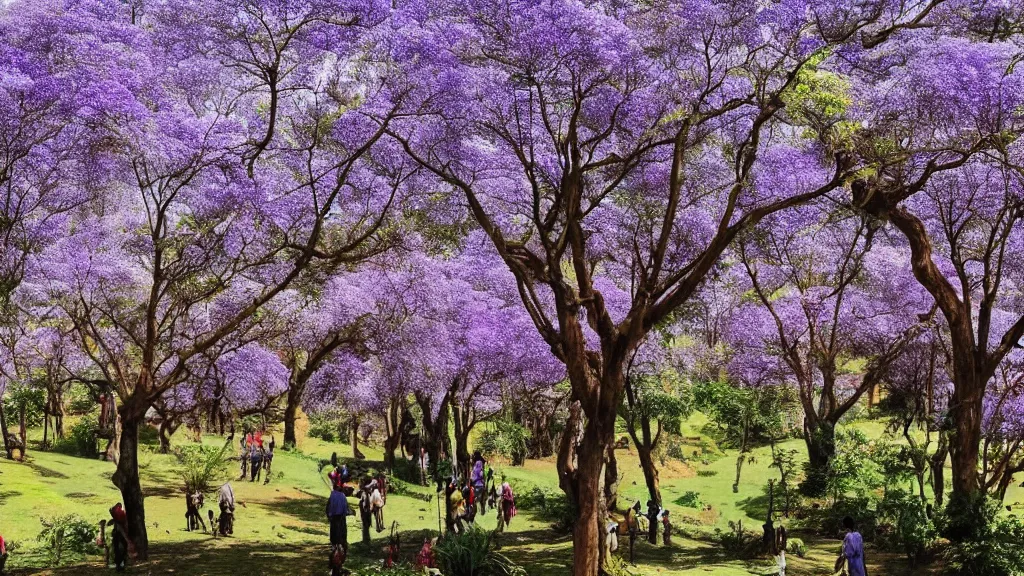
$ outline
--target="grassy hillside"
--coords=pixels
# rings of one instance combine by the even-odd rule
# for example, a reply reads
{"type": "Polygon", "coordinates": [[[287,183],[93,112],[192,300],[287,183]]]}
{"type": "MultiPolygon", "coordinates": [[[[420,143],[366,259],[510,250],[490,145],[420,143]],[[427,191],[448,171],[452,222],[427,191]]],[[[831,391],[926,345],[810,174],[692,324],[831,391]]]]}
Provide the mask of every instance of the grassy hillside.
{"type": "MultiPolygon", "coordinates": [[[[185,530],[185,509],[175,457],[155,453],[155,446],[146,446],[140,458],[150,534],[152,560],[131,570],[137,574],[213,575],[240,574],[295,576],[326,573],[327,529],[323,510],[328,491],[317,472],[316,460],[337,451],[339,456],[350,457],[351,448],[306,438],[295,453],[278,452],[274,464],[274,477],[269,485],[233,482],[239,506],[234,537],[221,539],[185,530]]],[[[686,426],[696,457],[687,445],[689,463],[669,462],[662,472],[663,497],[680,532],[670,548],[638,542],[636,552],[637,566],[630,571],[639,576],[713,574],[721,576],[774,573],[769,560],[741,561],[728,558],[713,536],[715,528],[726,530],[730,521],[741,521],[749,530],[760,530],[766,506],[764,487],[776,474],[768,465],[771,459],[767,447],[752,451],[753,461],[744,466],[738,493],[732,493],[736,459],[735,450],[720,451],[706,437],[694,438],[704,423],[698,414],[686,426]],[[680,507],[675,502],[688,491],[698,492],[702,509],[680,507]]],[[[105,574],[101,559],[90,558],[82,564],[47,570],[44,552],[35,540],[41,528],[40,517],[74,512],[93,522],[107,517],[106,509],[120,499],[110,480],[114,464],[31,450],[24,464],[0,459],[0,534],[20,544],[8,564],[15,574],[105,574]]],[[[571,553],[570,536],[551,530],[550,523],[524,508],[502,540],[506,553],[535,576],[567,574],[571,553]]],[[[408,486],[406,493],[390,495],[385,514],[386,522],[398,521],[403,537],[403,552],[412,558],[424,539],[438,530],[438,507],[431,488],[408,486]]],[[[791,575],[829,574],[839,542],[812,537],[798,529],[795,535],[804,539],[811,551],[805,559],[790,557],[791,575]]],[[[497,474],[505,476],[521,492],[532,486],[558,489],[554,461],[530,460],[522,467],[498,466],[497,474]]],[[[617,452],[622,479],[620,506],[647,499],[639,462],[633,453],[623,450],[617,452]]],[[[354,545],[349,565],[362,566],[380,563],[387,535],[374,533],[372,546],[354,545]]],[[[868,558],[879,574],[910,574],[901,558],[871,551],[868,558]]],[[[350,541],[359,540],[359,521],[350,518],[350,541]]],[[[362,447],[369,460],[380,460],[381,454],[372,447],[362,447]]],[[[879,424],[862,424],[873,436],[881,433],[879,424]]],[[[496,520],[490,513],[479,524],[492,529],[496,520]]],[[[224,439],[208,435],[203,443],[220,446],[224,439]]],[[[786,446],[801,449],[800,441],[792,440],[786,446]]]]}

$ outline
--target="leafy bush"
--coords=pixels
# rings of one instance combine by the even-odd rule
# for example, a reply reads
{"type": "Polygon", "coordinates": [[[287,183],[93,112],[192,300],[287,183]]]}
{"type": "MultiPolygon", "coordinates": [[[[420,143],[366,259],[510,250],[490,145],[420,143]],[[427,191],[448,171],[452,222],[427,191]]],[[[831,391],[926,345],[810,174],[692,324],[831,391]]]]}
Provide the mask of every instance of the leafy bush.
{"type": "Polygon", "coordinates": [[[842,521],[847,515],[856,521],[858,531],[862,534],[865,540],[873,541],[877,528],[877,521],[873,507],[873,501],[866,497],[852,497],[839,499],[830,507],[823,508],[817,512],[817,525],[821,526],[823,533],[828,536],[837,537],[843,534],[844,530],[842,521]]]}
{"type": "Polygon", "coordinates": [[[1024,539],[1024,522],[1016,516],[1000,517],[997,504],[982,497],[972,500],[956,499],[951,500],[945,511],[937,519],[936,523],[942,534],[951,538],[952,544],[945,550],[946,573],[959,576],[1016,576],[1024,573],[1024,547],[1020,544],[1024,539]]]}
{"type": "Polygon", "coordinates": [[[97,440],[97,435],[99,428],[97,415],[90,414],[83,417],[73,425],[63,439],[58,439],[53,446],[53,451],[67,455],[91,458],[98,457],[97,440]]]}
{"type": "Polygon", "coordinates": [[[329,442],[333,442],[338,440],[342,424],[341,415],[335,411],[326,410],[315,412],[309,414],[309,421],[308,436],[320,439],[329,442]]]}
{"type": "Polygon", "coordinates": [[[809,550],[807,546],[800,538],[792,538],[788,540],[788,552],[795,555],[800,558],[804,558],[809,550]]]}
{"type": "Polygon", "coordinates": [[[606,559],[603,569],[604,573],[609,576],[633,576],[633,572],[629,569],[630,565],[626,560],[619,556],[609,554],[606,559]]]}
{"type": "Polygon", "coordinates": [[[884,479],[875,458],[875,446],[861,430],[847,428],[835,431],[835,447],[836,451],[825,477],[825,486],[828,494],[837,502],[853,492],[859,499],[867,498],[871,493],[884,485],[884,479]]]}
{"type": "Polygon", "coordinates": [[[517,508],[533,511],[538,517],[552,522],[554,530],[567,531],[571,529],[574,523],[576,515],[575,509],[565,494],[560,491],[533,486],[525,489],[517,495],[516,502],[517,508]]]}
{"type": "Polygon", "coordinates": [[[442,573],[448,576],[526,576],[526,572],[507,558],[492,549],[491,533],[476,527],[472,527],[459,534],[449,533],[436,544],[434,551],[442,573]]]}
{"type": "Polygon", "coordinates": [[[482,434],[479,441],[479,447],[485,454],[502,456],[509,459],[513,465],[521,465],[525,460],[528,450],[528,445],[531,434],[529,430],[511,419],[501,418],[492,423],[482,434]]]}
{"type": "Polygon", "coordinates": [[[878,506],[879,541],[882,546],[889,549],[903,552],[913,564],[919,563],[936,539],[936,528],[927,515],[925,505],[918,496],[898,489],[890,489],[878,506]]]}
{"type": "Polygon", "coordinates": [[[59,566],[63,563],[75,561],[87,554],[97,551],[95,540],[97,533],[96,526],[75,513],[66,515],[40,519],[43,527],[38,537],[38,541],[45,547],[49,562],[51,566],[59,566]]]}
{"type": "Polygon", "coordinates": [[[229,449],[231,445],[225,444],[221,449],[200,445],[190,445],[179,448],[177,452],[178,458],[182,465],[181,476],[187,493],[201,492],[202,493],[209,492],[218,482],[226,477],[232,456],[229,449]]]}
{"type": "Polygon", "coordinates": [[[737,558],[751,558],[757,555],[759,547],[761,543],[761,537],[757,534],[743,529],[742,521],[735,522],[729,521],[729,531],[724,531],[719,528],[715,528],[715,535],[724,550],[731,556],[737,558]]]}
{"type": "Polygon", "coordinates": [[[687,491],[675,500],[675,504],[682,507],[694,508],[698,509],[702,508],[703,504],[701,500],[699,492],[691,491],[687,491]]]}

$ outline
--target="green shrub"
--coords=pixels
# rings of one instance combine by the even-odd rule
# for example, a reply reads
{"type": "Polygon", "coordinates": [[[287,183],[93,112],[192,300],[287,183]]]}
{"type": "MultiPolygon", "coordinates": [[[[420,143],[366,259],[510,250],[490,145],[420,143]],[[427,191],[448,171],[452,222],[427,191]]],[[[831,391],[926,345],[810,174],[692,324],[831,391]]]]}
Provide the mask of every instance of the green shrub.
{"type": "Polygon", "coordinates": [[[729,521],[729,531],[724,531],[719,528],[715,528],[715,535],[720,544],[729,555],[735,558],[751,558],[757,555],[761,542],[761,538],[758,534],[744,530],[742,521],[735,522],[729,521]]]}
{"type": "Polygon", "coordinates": [[[472,527],[459,534],[449,533],[439,540],[434,550],[441,572],[446,576],[526,576],[526,572],[506,557],[493,550],[490,533],[477,527],[472,527]]]}
{"type": "Polygon", "coordinates": [[[479,449],[487,455],[495,455],[507,458],[515,465],[522,465],[527,455],[531,434],[529,430],[511,419],[503,418],[495,421],[483,432],[479,440],[479,449]]]}
{"type": "Polygon", "coordinates": [[[605,564],[603,568],[604,572],[607,576],[633,576],[634,573],[629,569],[630,565],[626,560],[619,556],[613,554],[609,554],[606,559],[605,564]]]}
{"type": "Polygon", "coordinates": [[[89,458],[94,458],[98,456],[97,442],[98,422],[96,415],[90,414],[81,418],[71,428],[64,438],[56,441],[53,446],[53,451],[63,454],[89,458]]]}
{"type": "Polygon", "coordinates": [[[221,481],[227,478],[229,466],[233,456],[230,450],[230,445],[226,444],[220,448],[216,448],[200,445],[190,445],[179,448],[176,453],[182,465],[181,475],[186,492],[190,494],[196,492],[207,493],[221,481]]]}
{"type": "Polygon", "coordinates": [[[565,494],[559,490],[546,489],[536,486],[531,486],[518,493],[516,499],[517,508],[533,511],[539,518],[551,521],[554,529],[560,531],[567,531],[571,530],[575,520],[576,514],[574,507],[565,494]]]}
{"type": "Polygon", "coordinates": [[[45,548],[50,566],[58,566],[78,560],[85,555],[97,551],[95,540],[97,533],[97,527],[75,513],[66,515],[40,519],[43,527],[37,539],[45,548]]]}
{"type": "Polygon", "coordinates": [[[333,442],[338,440],[342,424],[341,415],[336,411],[325,410],[316,412],[309,414],[309,426],[307,436],[317,438],[329,442],[333,442]]]}
{"type": "Polygon", "coordinates": [[[936,539],[936,530],[932,521],[928,518],[925,506],[918,496],[898,489],[890,489],[878,506],[879,542],[883,547],[891,550],[903,552],[913,564],[919,563],[936,539]]]}
{"type": "Polygon", "coordinates": [[[952,499],[944,512],[937,519],[936,523],[943,535],[952,535],[951,542],[944,555],[947,574],[961,576],[1018,576],[1024,572],[1024,527],[1024,522],[1016,516],[1000,517],[997,504],[982,497],[969,500],[952,499]]]}
{"type": "Polygon", "coordinates": [[[839,537],[845,532],[841,521],[848,516],[855,520],[858,530],[862,535],[864,539],[869,541],[873,540],[877,529],[877,521],[873,507],[873,501],[866,497],[852,497],[838,500],[830,507],[823,508],[816,513],[817,519],[817,524],[826,536],[839,537]]]}
{"type": "Polygon", "coordinates": [[[792,538],[788,540],[788,552],[795,555],[800,558],[804,558],[808,551],[807,545],[799,538],[792,538]]]}
{"type": "Polygon", "coordinates": [[[391,567],[385,567],[379,564],[373,566],[358,568],[351,572],[351,576],[424,576],[423,570],[418,570],[411,566],[403,564],[391,567]]]}
{"type": "Polygon", "coordinates": [[[679,506],[698,509],[702,508],[703,504],[701,500],[699,492],[691,491],[687,491],[675,500],[675,504],[679,506]]]}

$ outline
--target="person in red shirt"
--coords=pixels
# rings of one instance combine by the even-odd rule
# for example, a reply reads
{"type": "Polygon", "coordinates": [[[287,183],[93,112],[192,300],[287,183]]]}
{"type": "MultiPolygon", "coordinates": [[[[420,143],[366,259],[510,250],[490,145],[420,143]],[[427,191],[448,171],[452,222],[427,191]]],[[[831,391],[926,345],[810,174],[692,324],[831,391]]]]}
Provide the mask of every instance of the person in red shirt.
{"type": "Polygon", "coordinates": [[[6,548],[6,544],[4,539],[2,535],[0,535],[0,576],[4,575],[4,569],[8,556],[6,548]]]}
{"type": "Polygon", "coordinates": [[[110,509],[110,513],[112,520],[112,539],[115,567],[116,571],[123,572],[126,568],[127,558],[129,553],[130,543],[127,532],[127,514],[120,502],[110,509]]]}

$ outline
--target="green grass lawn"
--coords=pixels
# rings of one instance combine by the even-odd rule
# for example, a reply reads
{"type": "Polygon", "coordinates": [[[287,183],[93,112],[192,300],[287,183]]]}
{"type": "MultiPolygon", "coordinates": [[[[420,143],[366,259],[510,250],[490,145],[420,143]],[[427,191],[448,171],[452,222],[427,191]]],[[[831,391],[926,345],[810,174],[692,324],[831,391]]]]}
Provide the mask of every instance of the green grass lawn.
{"type": "MultiPolygon", "coordinates": [[[[233,481],[238,505],[234,537],[220,539],[185,530],[185,506],[174,456],[155,454],[155,446],[146,446],[140,458],[151,547],[151,561],[130,568],[136,574],[217,575],[239,574],[296,576],[326,573],[327,527],[323,512],[328,490],[318,475],[316,461],[336,450],[341,457],[351,457],[350,447],[306,438],[297,453],[277,452],[273,478],[269,485],[233,481]]],[[[712,537],[715,528],[727,529],[729,521],[741,521],[746,529],[759,531],[766,506],[763,487],[775,476],[768,447],[752,451],[755,461],[745,465],[737,494],[731,488],[735,475],[736,451],[712,449],[687,463],[671,462],[662,470],[663,499],[674,514],[676,526],[693,539],[677,535],[671,548],[637,542],[635,575],[739,575],[775,573],[768,560],[744,561],[729,559],[712,537]],[[687,491],[697,491],[707,510],[680,507],[674,503],[687,491]]],[[[111,463],[31,450],[24,464],[0,459],[0,534],[20,544],[7,565],[14,574],[90,575],[106,572],[99,557],[71,566],[47,570],[44,552],[36,542],[42,517],[75,512],[93,522],[107,517],[107,509],[121,498],[109,479],[115,467],[111,463]]],[[[569,573],[572,540],[526,510],[521,510],[502,540],[503,551],[533,576],[555,576],[569,573]]],[[[384,519],[399,522],[405,554],[411,558],[427,536],[437,535],[438,507],[431,488],[410,487],[408,494],[390,494],[384,519]]],[[[840,542],[812,537],[798,529],[795,534],[811,547],[807,558],[790,558],[790,575],[828,575],[840,542]]],[[[530,460],[522,467],[498,466],[497,473],[518,486],[534,485],[558,489],[554,461],[530,460]]],[[[648,498],[636,454],[622,449],[617,452],[622,479],[620,506],[648,498]]],[[[350,565],[373,565],[383,559],[387,533],[373,533],[372,546],[353,545],[350,565]]],[[[871,552],[869,558],[876,574],[910,574],[898,556],[871,552]]],[[[703,424],[698,414],[688,425],[686,435],[696,435],[703,424]]],[[[350,541],[359,540],[359,521],[349,519],[350,541]]],[[[373,447],[361,447],[369,460],[381,460],[381,453],[373,447]]],[[[492,513],[477,523],[490,530],[496,523],[492,513]]],[[[219,446],[224,439],[208,435],[203,442],[219,446]]],[[[793,440],[785,446],[803,451],[800,441],[793,440]]],[[[874,423],[866,423],[872,434],[881,432],[874,423]]]]}

